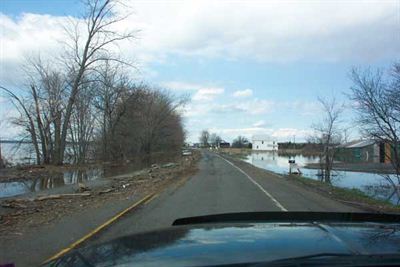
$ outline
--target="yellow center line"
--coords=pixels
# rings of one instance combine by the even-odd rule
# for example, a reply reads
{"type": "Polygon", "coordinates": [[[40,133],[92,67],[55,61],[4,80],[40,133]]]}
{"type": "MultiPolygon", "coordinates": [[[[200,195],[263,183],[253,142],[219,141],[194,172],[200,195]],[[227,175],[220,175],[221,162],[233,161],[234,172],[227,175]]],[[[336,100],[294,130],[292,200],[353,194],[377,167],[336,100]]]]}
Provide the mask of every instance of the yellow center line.
{"type": "Polygon", "coordinates": [[[143,198],[124,210],[119,213],[84,236],[67,247],[63,249],[54,255],[43,262],[43,264],[47,263],[65,254],[70,251],[102,230],[117,220],[128,212],[135,208],[143,203],[147,204],[149,202],[157,196],[156,194],[152,193],[147,195],[143,198]]]}
{"type": "Polygon", "coordinates": [[[148,204],[150,202],[158,196],[158,194],[154,194],[153,196],[144,202],[144,205],[148,204]]]}

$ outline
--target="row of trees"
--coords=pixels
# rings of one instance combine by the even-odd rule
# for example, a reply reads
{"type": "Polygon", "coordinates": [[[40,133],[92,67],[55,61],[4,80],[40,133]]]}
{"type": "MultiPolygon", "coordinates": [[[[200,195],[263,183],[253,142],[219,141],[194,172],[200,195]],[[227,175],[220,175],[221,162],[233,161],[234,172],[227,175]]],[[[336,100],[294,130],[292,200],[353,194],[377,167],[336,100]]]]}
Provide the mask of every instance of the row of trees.
{"type": "Polygon", "coordinates": [[[202,147],[209,147],[211,146],[216,147],[223,141],[221,137],[215,133],[211,133],[211,135],[208,130],[202,130],[200,134],[199,141],[202,147]]]}
{"type": "MultiPolygon", "coordinates": [[[[221,137],[215,133],[210,134],[208,130],[202,130],[199,137],[199,141],[202,147],[218,147],[221,142],[223,141],[221,137]]],[[[243,136],[239,135],[238,137],[233,140],[232,145],[233,148],[251,148],[251,144],[247,138],[243,136]]]]}
{"type": "Polygon", "coordinates": [[[232,145],[233,148],[251,148],[252,144],[250,142],[246,137],[242,136],[239,135],[238,137],[233,140],[232,145]]]}
{"type": "Polygon", "coordinates": [[[141,84],[134,84],[128,74],[133,65],[117,53],[118,43],[135,38],[135,32],[115,32],[116,25],[125,19],[126,15],[116,14],[114,10],[119,2],[112,0],[85,0],[85,17],[71,21],[69,25],[64,25],[65,37],[63,48],[59,56],[51,60],[43,60],[39,57],[27,59],[24,69],[27,75],[26,84],[18,93],[1,85],[2,92],[8,96],[19,112],[19,117],[15,119],[14,123],[24,128],[34,147],[37,164],[63,164],[68,156],[72,162],[82,163],[94,155],[103,160],[116,160],[131,157],[140,154],[150,155],[154,151],[179,148],[184,140],[184,133],[178,108],[186,102],[177,98],[165,91],[141,84]]]}

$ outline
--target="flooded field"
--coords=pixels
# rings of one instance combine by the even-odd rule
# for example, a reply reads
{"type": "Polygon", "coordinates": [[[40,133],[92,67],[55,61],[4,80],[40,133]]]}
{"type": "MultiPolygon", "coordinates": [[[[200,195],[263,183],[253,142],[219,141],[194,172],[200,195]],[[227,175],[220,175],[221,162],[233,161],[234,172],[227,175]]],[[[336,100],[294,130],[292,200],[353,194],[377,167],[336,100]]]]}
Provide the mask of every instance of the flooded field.
{"type": "MultiPolygon", "coordinates": [[[[399,204],[400,200],[397,196],[387,180],[379,174],[362,172],[344,171],[333,171],[332,184],[339,187],[348,188],[355,188],[360,190],[372,197],[379,199],[388,200],[394,204],[399,204]]],[[[282,155],[275,152],[253,152],[242,159],[245,161],[255,166],[281,174],[288,174],[289,170],[288,159],[289,161],[289,155],[282,155]]],[[[320,159],[316,156],[311,156],[298,155],[294,156],[291,156],[291,159],[295,159],[297,164],[299,165],[304,177],[317,180],[321,177],[318,175],[319,171],[315,169],[307,169],[303,167],[309,163],[318,163],[320,159]]],[[[393,174],[390,178],[394,178],[393,174]]]]}

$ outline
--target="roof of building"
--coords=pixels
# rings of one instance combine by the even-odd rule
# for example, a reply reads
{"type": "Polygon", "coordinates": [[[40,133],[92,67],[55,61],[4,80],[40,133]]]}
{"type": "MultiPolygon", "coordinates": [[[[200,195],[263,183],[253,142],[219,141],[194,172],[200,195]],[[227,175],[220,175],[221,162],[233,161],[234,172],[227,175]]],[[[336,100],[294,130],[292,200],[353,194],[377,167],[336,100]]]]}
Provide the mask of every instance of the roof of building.
{"type": "Polygon", "coordinates": [[[360,148],[372,145],[376,143],[376,141],[372,140],[357,140],[345,144],[340,147],[351,148],[360,148]]]}
{"type": "Polygon", "coordinates": [[[267,135],[253,135],[252,140],[255,141],[272,141],[274,140],[271,136],[267,135]]]}

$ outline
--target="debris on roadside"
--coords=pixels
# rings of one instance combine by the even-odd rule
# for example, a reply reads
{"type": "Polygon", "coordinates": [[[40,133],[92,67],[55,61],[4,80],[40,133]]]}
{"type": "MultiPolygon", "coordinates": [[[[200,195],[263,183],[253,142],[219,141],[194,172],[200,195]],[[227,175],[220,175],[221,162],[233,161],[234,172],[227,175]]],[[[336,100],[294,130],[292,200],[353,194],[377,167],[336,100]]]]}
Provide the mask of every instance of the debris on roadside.
{"type": "Polygon", "coordinates": [[[28,206],[15,201],[11,202],[8,202],[4,203],[3,202],[1,206],[5,208],[14,208],[14,209],[16,208],[21,209],[21,208],[23,209],[28,207],[28,206]]]}
{"type": "Polygon", "coordinates": [[[91,191],[90,190],[90,188],[86,185],[83,183],[78,183],[78,190],[76,191],[81,192],[91,191]]]}
{"type": "Polygon", "coordinates": [[[115,188],[110,188],[108,189],[102,190],[97,193],[102,194],[103,194],[115,191],[115,188]]]}
{"type": "Polygon", "coordinates": [[[128,187],[129,185],[130,187],[130,183],[126,183],[128,184],[123,184],[122,187],[124,189],[128,187]]]}
{"type": "MultiPolygon", "coordinates": [[[[182,158],[179,162],[171,162],[164,164],[152,164],[149,168],[110,177],[104,179],[108,182],[102,183],[79,182],[72,189],[64,191],[59,190],[46,194],[33,194],[32,196],[16,197],[0,200],[0,236],[8,236],[9,233],[16,232],[22,233],[32,227],[50,223],[64,216],[72,216],[76,211],[88,208],[100,208],[107,202],[111,200],[126,199],[137,193],[150,192],[161,189],[176,181],[179,177],[183,179],[196,170],[195,164],[200,157],[200,153],[194,153],[194,156],[182,158]]],[[[30,177],[34,178],[48,170],[48,166],[39,173],[33,173],[30,177]]],[[[33,168],[34,171],[42,169],[37,169],[33,168]]]]}
{"type": "Polygon", "coordinates": [[[151,169],[158,169],[159,167],[159,165],[157,164],[152,164],[151,167],[151,169]]]}
{"type": "Polygon", "coordinates": [[[161,168],[170,168],[175,167],[179,164],[171,162],[169,163],[168,163],[161,165],[161,168]]]}
{"type": "Polygon", "coordinates": [[[31,201],[40,201],[52,199],[57,199],[75,197],[82,197],[91,196],[91,193],[89,192],[86,192],[82,193],[75,193],[57,194],[47,195],[37,196],[39,197],[28,199],[31,201]]]}

